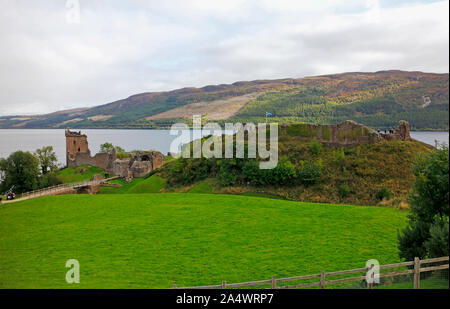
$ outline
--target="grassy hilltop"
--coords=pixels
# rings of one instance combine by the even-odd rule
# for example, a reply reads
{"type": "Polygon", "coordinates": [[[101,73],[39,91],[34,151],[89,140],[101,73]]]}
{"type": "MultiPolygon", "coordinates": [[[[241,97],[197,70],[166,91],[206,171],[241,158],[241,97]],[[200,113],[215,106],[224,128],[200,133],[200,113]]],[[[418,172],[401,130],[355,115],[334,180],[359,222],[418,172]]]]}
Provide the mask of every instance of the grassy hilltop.
{"type": "Polygon", "coordinates": [[[322,269],[330,271],[363,267],[368,259],[375,258],[382,264],[398,262],[396,241],[397,233],[406,223],[406,213],[392,208],[312,204],[253,197],[195,194],[133,194],[113,195],[102,194],[98,195],[72,195],[44,197],[0,206],[0,288],[170,288],[174,282],[179,286],[217,284],[224,280],[230,283],[289,276],[317,273],[322,269]],[[65,282],[66,260],[79,259],[81,272],[80,285],[69,285],[65,282]]]}
{"type": "Polygon", "coordinates": [[[448,130],[449,125],[449,78],[447,74],[395,71],[382,71],[373,73],[348,73],[300,78],[291,78],[275,80],[260,80],[208,86],[201,88],[186,88],[165,92],[156,92],[137,94],[121,100],[90,108],[81,108],[56,112],[51,114],[34,116],[16,116],[0,117],[0,128],[65,128],[69,126],[79,128],[166,128],[176,122],[192,122],[192,114],[200,114],[209,120],[221,122],[239,121],[244,122],[263,122],[266,111],[273,114],[272,120],[281,123],[303,122],[322,123],[334,123],[349,119],[377,128],[394,127],[400,119],[407,120],[413,129],[433,129],[448,130]]]}
{"type": "Polygon", "coordinates": [[[384,205],[407,209],[406,199],[414,179],[411,167],[418,154],[429,151],[431,147],[416,141],[386,141],[375,143],[363,143],[356,146],[334,147],[322,145],[318,142],[300,142],[296,136],[283,135],[279,137],[279,161],[277,169],[262,172],[252,160],[244,159],[180,159],[171,161],[155,174],[167,180],[160,190],[167,192],[186,192],[190,190],[206,193],[219,193],[267,196],[299,201],[330,203],[342,203],[360,205],[384,205]]]}

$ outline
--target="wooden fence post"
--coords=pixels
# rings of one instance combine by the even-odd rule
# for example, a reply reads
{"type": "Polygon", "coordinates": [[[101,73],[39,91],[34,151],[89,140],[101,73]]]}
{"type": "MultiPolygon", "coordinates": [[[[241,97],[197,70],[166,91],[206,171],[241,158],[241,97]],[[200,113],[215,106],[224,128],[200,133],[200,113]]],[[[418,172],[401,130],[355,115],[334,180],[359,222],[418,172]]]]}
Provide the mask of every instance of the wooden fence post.
{"type": "Polygon", "coordinates": [[[324,289],[325,287],[325,271],[323,270],[321,270],[320,275],[320,289],[324,289]]]}
{"type": "Polygon", "coordinates": [[[275,276],[272,276],[271,283],[271,287],[272,289],[276,289],[276,280],[275,276]]]}
{"type": "Polygon", "coordinates": [[[415,257],[414,260],[414,289],[420,289],[420,259],[417,257],[415,257]]]}
{"type": "Polygon", "coordinates": [[[226,289],[226,281],[222,281],[222,289],[226,289]]]}

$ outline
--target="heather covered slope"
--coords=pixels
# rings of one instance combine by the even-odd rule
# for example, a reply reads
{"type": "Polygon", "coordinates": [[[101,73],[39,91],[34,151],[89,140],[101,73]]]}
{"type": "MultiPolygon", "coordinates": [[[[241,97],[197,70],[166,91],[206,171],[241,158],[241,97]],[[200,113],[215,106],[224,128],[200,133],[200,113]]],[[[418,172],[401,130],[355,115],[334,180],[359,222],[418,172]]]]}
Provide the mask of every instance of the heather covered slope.
{"type": "Polygon", "coordinates": [[[291,200],[308,202],[339,203],[362,205],[383,205],[407,209],[407,199],[414,177],[411,168],[418,154],[429,151],[432,147],[416,141],[385,141],[374,143],[363,143],[355,146],[335,147],[322,145],[317,142],[301,142],[295,137],[284,135],[279,138],[279,171],[260,171],[258,167],[252,168],[252,159],[180,159],[169,162],[157,174],[166,179],[165,191],[186,192],[207,179],[213,193],[244,194],[279,197],[291,200]]]}
{"type": "Polygon", "coordinates": [[[399,120],[407,120],[413,129],[448,129],[449,91],[449,75],[415,72],[393,71],[384,71],[373,73],[349,73],[292,79],[264,80],[207,86],[202,88],[186,88],[165,92],[144,93],[93,108],[71,110],[40,116],[31,116],[0,117],[0,128],[64,128],[68,126],[82,128],[165,128],[176,122],[188,122],[193,111],[197,111],[210,120],[233,121],[263,121],[266,112],[272,113],[274,121],[281,123],[300,122],[323,123],[333,123],[349,119],[377,128],[394,127],[399,120]]]}

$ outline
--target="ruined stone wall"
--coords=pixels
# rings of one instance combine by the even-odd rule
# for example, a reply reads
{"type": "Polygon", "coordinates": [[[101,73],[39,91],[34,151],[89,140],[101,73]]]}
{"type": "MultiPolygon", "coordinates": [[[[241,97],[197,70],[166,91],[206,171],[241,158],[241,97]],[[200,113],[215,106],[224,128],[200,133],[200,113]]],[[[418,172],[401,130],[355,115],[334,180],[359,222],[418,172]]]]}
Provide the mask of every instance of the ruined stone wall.
{"type": "Polygon", "coordinates": [[[397,130],[396,128],[392,134],[390,134],[380,133],[380,135],[383,139],[390,140],[401,140],[408,141],[413,139],[410,136],[410,132],[409,123],[403,120],[401,120],[398,125],[397,130]]]}
{"type": "Polygon", "coordinates": [[[393,134],[382,134],[368,127],[350,120],[341,123],[329,125],[324,125],[301,123],[297,124],[281,125],[280,128],[280,136],[287,136],[292,137],[301,141],[307,141],[316,140],[324,144],[332,146],[347,146],[356,145],[361,143],[376,142],[383,140],[402,140],[404,141],[411,140],[409,133],[409,124],[405,121],[400,121],[399,126],[394,132],[393,134]]]}
{"type": "Polygon", "coordinates": [[[111,170],[113,163],[115,159],[115,154],[109,153],[98,153],[92,157],[89,150],[88,152],[80,152],[75,154],[75,156],[67,158],[67,166],[70,167],[84,165],[89,165],[98,167],[107,170],[111,170]]]}
{"type": "Polygon", "coordinates": [[[65,131],[66,141],[66,158],[67,164],[69,164],[69,160],[74,160],[77,153],[87,153],[90,157],[90,151],[88,147],[87,136],[83,134],[80,133],[82,132],[73,132],[68,129],[65,131]]]}
{"type": "Polygon", "coordinates": [[[103,169],[118,176],[125,178],[143,177],[151,171],[162,166],[165,162],[165,158],[162,153],[155,151],[139,151],[134,155],[129,158],[123,159],[117,159],[115,151],[108,153],[98,153],[94,156],[91,156],[91,153],[88,147],[87,136],[78,132],[72,132],[67,129],[65,133],[66,137],[66,161],[67,167],[74,167],[82,165],[89,165],[98,167],[103,169]]]}

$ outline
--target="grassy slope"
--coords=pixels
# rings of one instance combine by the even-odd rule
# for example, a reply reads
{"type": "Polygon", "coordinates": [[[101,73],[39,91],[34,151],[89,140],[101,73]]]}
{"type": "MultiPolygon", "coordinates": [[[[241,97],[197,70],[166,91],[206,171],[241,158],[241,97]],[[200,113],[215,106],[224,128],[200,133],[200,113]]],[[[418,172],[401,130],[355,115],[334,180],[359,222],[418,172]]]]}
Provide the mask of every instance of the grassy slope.
{"type": "Polygon", "coordinates": [[[87,180],[91,180],[95,174],[101,174],[104,176],[105,173],[103,169],[87,165],[82,166],[65,168],[60,170],[55,173],[57,177],[65,183],[69,183],[82,181],[87,180]],[[83,168],[87,170],[85,172],[81,172],[83,168]]]}
{"type": "Polygon", "coordinates": [[[164,187],[166,180],[156,175],[154,175],[150,177],[141,181],[137,184],[132,187],[128,190],[128,193],[159,193],[162,188],[164,187]]]}
{"type": "Polygon", "coordinates": [[[124,194],[120,195],[72,195],[45,197],[7,205],[0,208],[0,288],[169,288],[174,281],[178,286],[216,284],[222,281],[237,282],[288,276],[317,273],[322,269],[329,271],[363,267],[367,259],[376,258],[381,264],[397,262],[396,232],[405,225],[405,212],[388,208],[314,204],[302,203],[255,197],[193,194],[124,194]],[[78,259],[81,265],[81,283],[77,286],[65,284],[66,261],[73,258],[78,259]]]}
{"type": "Polygon", "coordinates": [[[203,181],[193,186],[188,192],[189,193],[201,193],[203,194],[212,193],[212,187],[210,183],[203,181]]]}
{"type": "Polygon", "coordinates": [[[112,194],[135,193],[159,193],[164,186],[166,180],[156,175],[154,175],[146,179],[144,178],[135,178],[129,183],[124,182],[122,179],[116,179],[109,182],[122,185],[122,188],[108,187],[101,187],[98,193],[105,194],[112,194]]]}
{"type": "MultiPolygon", "coordinates": [[[[376,205],[380,203],[386,206],[391,206],[403,208],[407,206],[405,202],[415,176],[411,173],[411,166],[419,153],[431,150],[419,142],[403,142],[397,141],[374,143],[365,143],[357,146],[335,147],[323,146],[319,154],[314,154],[311,150],[312,142],[300,142],[296,137],[282,136],[279,139],[279,158],[286,158],[300,170],[302,161],[321,162],[323,169],[323,173],[318,183],[310,186],[303,185],[300,180],[296,179],[283,186],[257,186],[237,184],[229,187],[222,187],[218,178],[218,167],[210,172],[208,181],[212,186],[212,193],[239,194],[279,197],[290,200],[327,203],[341,203],[359,205],[376,205]],[[388,188],[392,195],[388,201],[381,201],[376,195],[384,188],[388,188]],[[348,186],[349,192],[345,197],[340,193],[340,188],[344,185],[348,186]],[[339,162],[335,158],[335,153],[344,153],[343,159],[339,162]]],[[[170,162],[161,169],[160,175],[170,178],[169,168],[174,163],[170,162]]],[[[173,191],[184,192],[184,187],[175,187],[167,189],[173,191]]],[[[235,171],[235,175],[242,176],[241,171],[235,171]]]]}
{"type": "MultiPolygon", "coordinates": [[[[423,289],[448,289],[449,287],[449,283],[448,278],[446,279],[443,277],[432,277],[420,281],[420,288],[423,289]]],[[[404,282],[380,285],[379,286],[375,285],[375,288],[380,289],[412,289],[414,286],[413,281],[409,280],[411,281],[406,281],[404,282]]]]}

